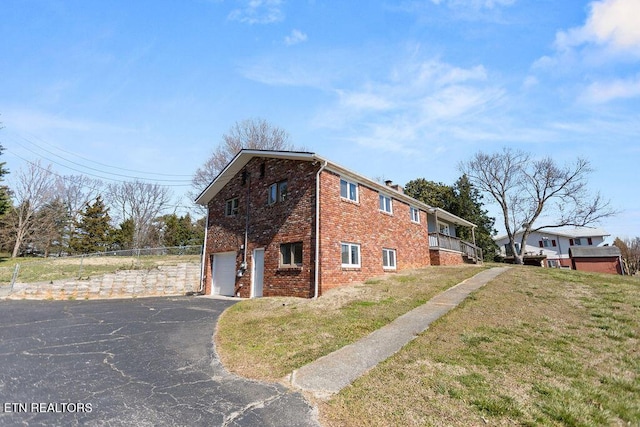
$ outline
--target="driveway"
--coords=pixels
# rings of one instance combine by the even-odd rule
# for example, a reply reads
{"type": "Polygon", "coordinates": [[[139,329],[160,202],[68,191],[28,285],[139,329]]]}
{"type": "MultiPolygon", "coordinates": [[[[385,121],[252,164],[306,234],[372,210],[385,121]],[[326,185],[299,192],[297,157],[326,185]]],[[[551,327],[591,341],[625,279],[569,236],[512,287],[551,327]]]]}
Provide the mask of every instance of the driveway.
{"type": "Polygon", "coordinates": [[[282,385],[254,382],[231,375],[222,368],[213,350],[212,339],[218,315],[234,301],[190,297],[123,300],[79,301],[0,301],[0,425],[84,425],[107,426],[133,425],[138,426],[318,426],[313,409],[299,393],[294,393],[282,385]]]}

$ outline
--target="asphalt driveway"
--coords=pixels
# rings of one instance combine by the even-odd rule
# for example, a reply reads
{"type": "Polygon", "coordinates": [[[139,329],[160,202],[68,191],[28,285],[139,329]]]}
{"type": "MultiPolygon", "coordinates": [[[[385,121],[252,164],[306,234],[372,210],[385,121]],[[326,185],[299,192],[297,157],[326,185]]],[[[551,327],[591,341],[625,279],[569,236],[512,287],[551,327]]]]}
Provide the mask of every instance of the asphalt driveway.
{"type": "Polygon", "coordinates": [[[220,365],[214,352],[212,338],[218,315],[234,302],[207,298],[182,297],[126,300],[79,301],[0,301],[0,425],[74,425],[117,426],[124,425],[147,426],[303,426],[318,425],[311,407],[300,394],[293,392],[281,385],[252,382],[227,373],[220,365]]]}

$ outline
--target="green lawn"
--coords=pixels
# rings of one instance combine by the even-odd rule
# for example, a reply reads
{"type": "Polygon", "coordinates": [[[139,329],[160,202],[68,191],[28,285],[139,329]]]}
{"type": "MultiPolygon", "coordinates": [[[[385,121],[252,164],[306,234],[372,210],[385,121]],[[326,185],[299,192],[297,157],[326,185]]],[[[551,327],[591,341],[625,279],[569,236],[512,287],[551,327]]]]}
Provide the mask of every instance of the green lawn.
{"type": "MultiPolygon", "coordinates": [[[[640,425],[640,279],[627,277],[528,267],[517,267],[502,275],[471,296],[457,308],[433,324],[413,342],[327,402],[318,402],[322,424],[332,426],[444,425],[578,425],[640,425]]],[[[395,275],[337,291],[314,301],[274,298],[241,302],[225,313],[220,322],[216,340],[224,363],[239,374],[260,379],[278,379],[314,359],[361,337],[479,270],[470,267],[454,268],[431,267],[426,269],[395,275]]]]}
{"type": "Polygon", "coordinates": [[[16,258],[0,257],[0,285],[9,285],[14,273],[16,264],[20,264],[17,281],[25,283],[48,281],[63,279],[74,279],[85,278],[114,272],[118,270],[149,269],[162,265],[174,265],[185,262],[200,262],[200,255],[167,255],[165,256],[139,256],[125,257],[105,256],[99,257],[39,258],[16,258]]]}

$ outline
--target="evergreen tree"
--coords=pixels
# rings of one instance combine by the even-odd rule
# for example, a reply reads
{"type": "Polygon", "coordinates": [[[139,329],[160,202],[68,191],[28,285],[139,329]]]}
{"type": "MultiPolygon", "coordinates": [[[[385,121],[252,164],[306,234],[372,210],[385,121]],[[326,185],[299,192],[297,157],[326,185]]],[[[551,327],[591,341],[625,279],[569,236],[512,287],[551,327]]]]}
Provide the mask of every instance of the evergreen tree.
{"type": "MultiPolygon", "coordinates": [[[[0,216],[4,215],[11,207],[12,205],[10,194],[8,187],[4,185],[0,185],[0,216]]],[[[4,182],[4,176],[9,173],[9,170],[5,168],[6,162],[0,162],[0,183],[4,182]]],[[[4,146],[0,145],[0,156],[4,150],[4,146]]]]}
{"type": "Polygon", "coordinates": [[[76,252],[86,254],[86,253],[101,252],[108,250],[112,242],[113,228],[110,224],[111,219],[105,206],[100,196],[98,196],[92,205],[87,205],[81,213],[79,221],[76,224],[77,234],[73,236],[70,242],[70,247],[76,252]]]}
{"type": "MultiPolygon", "coordinates": [[[[467,177],[463,174],[453,186],[426,180],[422,178],[410,181],[405,187],[406,194],[431,206],[443,209],[459,217],[478,225],[474,232],[476,245],[482,249],[485,260],[493,260],[497,246],[491,237],[497,232],[494,228],[495,219],[488,216],[488,212],[483,209],[482,196],[478,190],[471,184],[467,177]]],[[[457,236],[466,241],[472,241],[472,231],[464,227],[457,227],[457,236]]]]}
{"type": "MultiPolygon", "coordinates": [[[[466,175],[462,175],[456,182],[452,188],[456,196],[452,205],[450,212],[477,225],[475,232],[475,237],[476,245],[483,250],[484,259],[488,261],[493,261],[497,248],[493,238],[497,232],[495,228],[495,218],[489,217],[487,210],[483,209],[482,195],[477,188],[475,188],[466,175]]],[[[462,227],[458,236],[465,240],[471,241],[471,230],[462,227]]]]}
{"type": "Polygon", "coordinates": [[[135,226],[134,220],[130,218],[121,223],[118,229],[115,229],[112,234],[113,238],[113,244],[120,250],[124,250],[133,249],[134,244],[135,226]]]}

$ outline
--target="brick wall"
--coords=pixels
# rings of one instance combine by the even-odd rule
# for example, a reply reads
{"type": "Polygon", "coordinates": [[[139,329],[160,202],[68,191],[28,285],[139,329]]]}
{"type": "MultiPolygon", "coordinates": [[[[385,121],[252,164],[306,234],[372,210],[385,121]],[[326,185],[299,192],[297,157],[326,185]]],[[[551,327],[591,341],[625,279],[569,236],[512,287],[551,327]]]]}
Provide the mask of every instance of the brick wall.
{"type": "Polygon", "coordinates": [[[439,249],[431,250],[431,264],[436,265],[445,266],[460,265],[465,263],[464,259],[461,253],[455,252],[451,252],[444,250],[439,249]]]}
{"type": "Polygon", "coordinates": [[[244,259],[245,251],[241,248],[244,243],[248,199],[249,207],[248,244],[246,250],[247,272],[241,277],[236,278],[236,294],[242,297],[250,297],[251,285],[252,253],[255,248],[264,248],[264,275],[263,296],[286,296],[311,297],[314,291],[315,227],[315,177],[320,165],[313,162],[281,159],[254,158],[209,202],[209,225],[206,249],[208,262],[205,271],[206,294],[211,292],[211,255],[218,252],[236,251],[236,265],[238,270],[244,259]],[[300,268],[280,268],[280,244],[303,242],[303,262],[300,268]],[[271,205],[267,204],[269,185],[287,180],[287,199],[271,205]],[[225,202],[235,197],[239,199],[238,214],[231,217],[225,216],[225,202]]]}
{"type": "MultiPolygon", "coordinates": [[[[359,199],[357,203],[340,198],[340,175],[326,170],[321,173],[321,187],[320,230],[321,241],[320,264],[320,282],[321,292],[343,284],[363,281],[371,277],[386,273],[382,261],[382,248],[396,249],[398,270],[426,266],[430,265],[429,244],[426,212],[420,211],[420,224],[411,221],[409,204],[393,199],[393,215],[385,214],[379,210],[379,191],[359,184],[359,199]],[[361,268],[342,268],[341,255],[341,242],[361,244],[361,268]]],[[[394,190],[390,189],[384,193],[392,197],[394,190]]]]}
{"type": "Polygon", "coordinates": [[[622,274],[620,263],[618,258],[604,257],[592,257],[588,258],[572,258],[573,269],[581,271],[599,273],[618,274],[622,274]]]}

